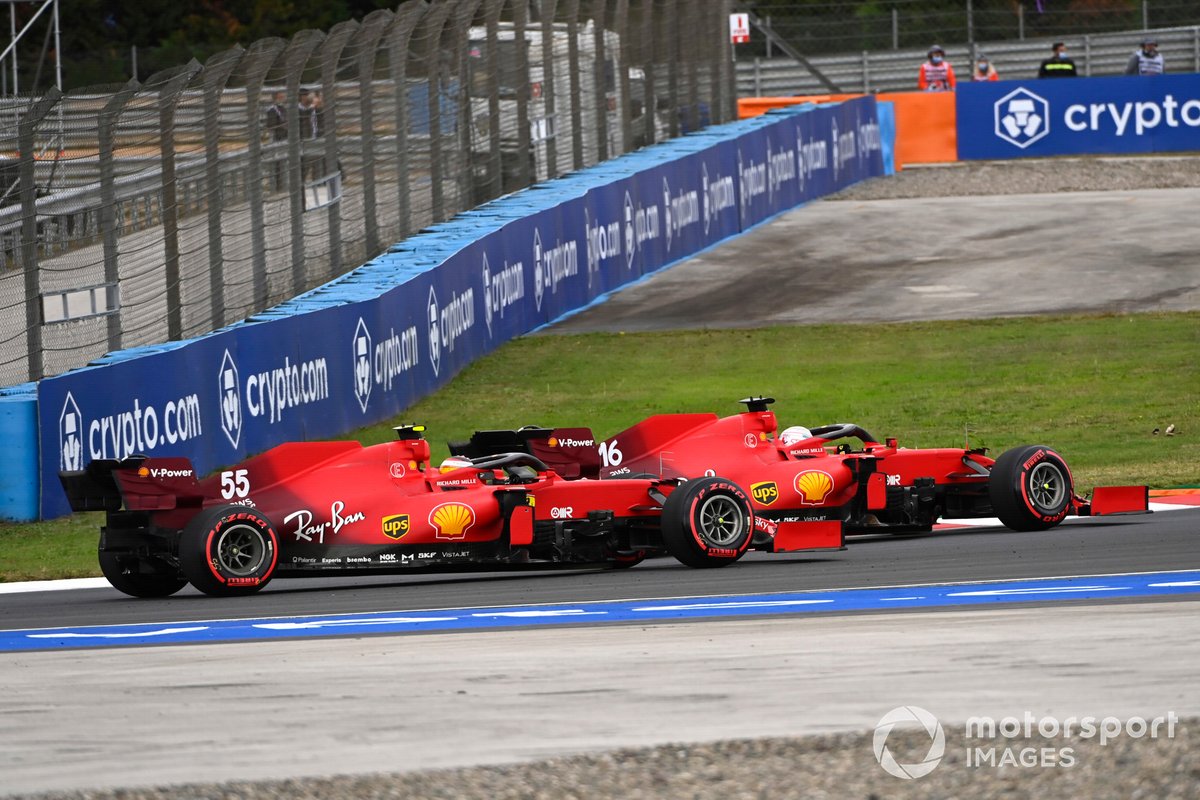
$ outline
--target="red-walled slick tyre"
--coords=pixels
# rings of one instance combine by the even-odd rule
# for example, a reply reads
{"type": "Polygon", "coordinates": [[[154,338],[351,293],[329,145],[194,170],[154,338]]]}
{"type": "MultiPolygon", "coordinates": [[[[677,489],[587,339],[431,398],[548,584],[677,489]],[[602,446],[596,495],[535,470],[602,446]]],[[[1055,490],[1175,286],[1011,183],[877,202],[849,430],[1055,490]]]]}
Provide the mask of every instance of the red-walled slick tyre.
{"type": "Polygon", "coordinates": [[[753,514],[749,497],[736,483],[719,477],[707,477],[684,482],[667,497],[661,518],[663,541],[669,553],[685,565],[701,568],[725,566],[739,559],[749,547],[753,529],[753,514]]]}
{"type": "Polygon", "coordinates": [[[278,559],[278,538],[270,522],[256,510],[244,506],[226,505],[204,510],[186,525],[180,543],[180,560],[182,569],[191,584],[204,593],[216,596],[233,596],[251,594],[263,588],[271,579],[278,559]]]}
{"type": "Polygon", "coordinates": [[[1058,525],[1070,511],[1073,494],[1073,483],[1070,471],[1062,457],[1050,448],[1038,444],[1013,448],[1001,454],[992,467],[988,488],[993,509],[1003,524],[1014,530],[1023,531],[1045,530],[1058,525]]]}

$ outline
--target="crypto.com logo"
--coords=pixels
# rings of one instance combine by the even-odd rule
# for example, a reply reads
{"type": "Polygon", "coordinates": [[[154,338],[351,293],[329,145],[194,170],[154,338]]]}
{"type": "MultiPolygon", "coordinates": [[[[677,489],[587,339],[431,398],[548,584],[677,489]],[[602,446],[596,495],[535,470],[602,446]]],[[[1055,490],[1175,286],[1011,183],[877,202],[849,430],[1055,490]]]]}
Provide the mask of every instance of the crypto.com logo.
{"type": "Polygon", "coordinates": [[[884,770],[895,777],[907,780],[923,777],[933,771],[937,767],[945,752],[945,738],[943,729],[936,717],[925,709],[915,706],[904,706],[891,709],[879,722],[874,730],[873,749],[876,759],[884,770]],[[909,764],[899,764],[887,746],[888,736],[896,725],[914,725],[922,727],[930,737],[931,743],[928,751],[920,762],[909,764]]]}
{"type": "Polygon", "coordinates": [[[363,319],[360,316],[352,341],[352,352],[354,376],[354,394],[364,414],[366,412],[372,387],[372,377],[370,356],[372,351],[372,343],[370,333],[363,319]]]}
{"type": "Polygon", "coordinates": [[[71,392],[67,392],[59,423],[60,443],[60,469],[64,471],[78,471],[83,468],[82,451],[82,444],[83,422],[81,412],[71,392]]]}
{"type": "Polygon", "coordinates": [[[232,447],[237,448],[240,440],[243,424],[240,394],[240,380],[236,364],[229,351],[225,350],[218,376],[218,395],[220,403],[220,417],[222,429],[232,447]]]}
{"type": "Polygon", "coordinates": [[[1049,134],[1050,112],[1048,101],[1024,88],[1019,88],[994,103],[995,131],[996,136],[1021,149],[1025,148],[1049,134]]]}

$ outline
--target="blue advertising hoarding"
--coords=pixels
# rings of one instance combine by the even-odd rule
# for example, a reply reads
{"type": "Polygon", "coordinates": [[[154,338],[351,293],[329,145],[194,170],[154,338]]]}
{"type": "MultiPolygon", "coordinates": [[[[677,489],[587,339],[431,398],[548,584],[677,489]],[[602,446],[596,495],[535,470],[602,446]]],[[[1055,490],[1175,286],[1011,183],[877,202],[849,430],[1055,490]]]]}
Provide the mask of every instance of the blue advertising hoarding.
{"type": "Polygon", "coordinates": [[[453,377],[468,364],[503,343],[590,304],[601,296],[811,199],[884,172],[875,101],[867,97],[836,105],[795,107],[690,135],[490,203],[402,243],[351,273],[243,323],[195,340],[107,356],[94,366],[41,381],[38,388],[40,450],[41,516],[48,518],[70,511],[56,473],[81,468],[90,460],[140,454],[186,456],[201,475],[286,441],[328,438],[394,416],[453,377]]]}
{"type": "Polygon", "coordinates": [[[980,82],[960,85],[955,96],[959,159],[1002,159],[1079,154],[1145,153],[1200,150],[1200,73],[1149,77],[1119,77],[1031,81],[980,82]]]}

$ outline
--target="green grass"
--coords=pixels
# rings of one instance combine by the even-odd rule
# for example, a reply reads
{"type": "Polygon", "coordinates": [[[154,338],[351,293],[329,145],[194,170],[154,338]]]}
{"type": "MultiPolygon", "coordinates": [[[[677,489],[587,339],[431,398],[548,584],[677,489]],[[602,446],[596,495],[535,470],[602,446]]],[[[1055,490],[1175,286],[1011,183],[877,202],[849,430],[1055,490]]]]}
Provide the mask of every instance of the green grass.
{"type": "MultiPolygon", "coordinates": [[[[411,408],[395,421],[359,430],[351,436],[369,444],[391,439],[391,425],[406,420],[426,424],[436,460],[446,453],[446,440],[466,438],[475,429],[526,425],[588,425],[605,438],[653,413],[704,411],[736,413],[736,400],[752,393],[774,395],[781,425],[856,422],[881,437],[894,436],[908,447],[973,445],[990,447],[993,455],[1020,443],[1050,444],[1064,454],[1082,491],[1098,484],[1143,483],[1162,488],[1200,482],[1200,313],[1084,316],[874,325],[826,325],[743,330],[525,337],[470,366],[445,388],[411,408]],[[1178,427],[1178,436],[1151,435],[1171,423],[1178,427]]],[[[73,519],[26,525],[0,525],[0,581],[97,574],[94,546],[101,515],[78,515],[73,519]]]]}

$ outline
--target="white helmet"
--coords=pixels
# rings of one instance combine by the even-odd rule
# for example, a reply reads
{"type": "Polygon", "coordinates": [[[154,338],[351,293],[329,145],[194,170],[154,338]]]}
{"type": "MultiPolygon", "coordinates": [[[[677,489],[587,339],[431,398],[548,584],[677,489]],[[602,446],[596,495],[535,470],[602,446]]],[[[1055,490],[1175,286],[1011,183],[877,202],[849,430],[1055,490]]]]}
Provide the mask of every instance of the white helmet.
{"type": "Polygon", "coordinates": [[[779,438],[780,444],[787,446],[812,437],[812,433],[808,428],[801,426],[792,426],[785,429],[780,433],[779,438]]]}

